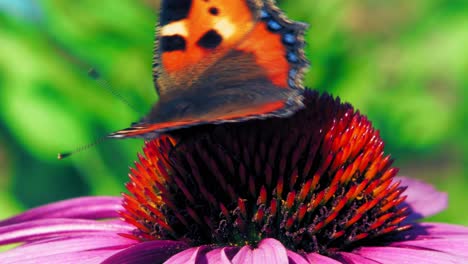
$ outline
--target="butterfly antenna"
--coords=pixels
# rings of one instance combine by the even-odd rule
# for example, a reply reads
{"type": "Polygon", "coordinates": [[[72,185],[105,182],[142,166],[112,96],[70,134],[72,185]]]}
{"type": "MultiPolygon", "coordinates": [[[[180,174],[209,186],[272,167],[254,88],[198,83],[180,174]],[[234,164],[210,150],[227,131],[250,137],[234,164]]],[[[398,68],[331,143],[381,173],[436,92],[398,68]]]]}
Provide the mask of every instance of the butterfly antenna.
{"type": "Polygon", "coordinates": [[[100,144],[106,140],[108,139],[107,135],[106,137],[102,137],[98,139],[92,143],[78,147],[78,148],[72,151],[68,152],[59,153],[57,157],[59,159],[57,160],[62,160],[71,156],[75,154],[86,150],[96,146],[96,145],[100,144]]]}
{"type": "Polygon", "coordinates": [[[103,88],[109,92],[114,96],[117,98],[126,105],[137,113],[141,113],[142,112],[133,105],[120,93],[111,86],[107,81],[102,78],[101,79],[101,74],[94,68],[90,68],[88,71],[88,76],[97,82],[99,86],[103,88]]]}
{"type": "Polygon", "coordinates": [[[104,80],[99,72],[77,56],[73,55],[71,51],[67,50],[67,48],[50,35],[46,34],[50,44],[57,52],[60,56],[83,71],[86,71],[88,76],[92,79],[96,81],[99,86],[110,93],[117,98],[126,105],[137,113],[141,113],[141,111],[127,100],[124,96],[115,89],[105,80],[104,80]]]}

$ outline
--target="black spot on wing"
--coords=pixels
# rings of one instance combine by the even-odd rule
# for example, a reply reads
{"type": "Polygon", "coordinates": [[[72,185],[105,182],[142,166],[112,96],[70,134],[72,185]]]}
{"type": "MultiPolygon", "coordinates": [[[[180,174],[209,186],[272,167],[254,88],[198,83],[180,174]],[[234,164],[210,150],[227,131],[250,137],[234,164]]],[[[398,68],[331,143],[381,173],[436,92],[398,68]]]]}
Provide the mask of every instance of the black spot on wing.
{"type": "Polygon", "coordinates": [[[217,47],[221,44],[222,40],[222,36],[215,30],[210,30],[204,34],[197,42],[197,45],[203,48],[209,49],[213,49],[217,47]]]}
{"type": "Polygon", "coordinates": [[[192,0],[164,0],[161,5],[161,9],[160,22],[161,26],[163,26],[172,22],[184,19],[188,16],[192,4],[192,0]]]}
{"type": "Polygon", "coordinates": [[[219,14],[219,9],[215,7],[211,7],[210,9],[209,7],[209,13],[216,16],[219,14]]]}
{"type": "Polygon", "coordinates": [[[174,35],[172,36],[163,36],[160,40],[160,44],[161,52],[167,52],[181,50],[185,50],[186,48],[186,42],[184,38],[182,36],[178,35],[174,35]]]}

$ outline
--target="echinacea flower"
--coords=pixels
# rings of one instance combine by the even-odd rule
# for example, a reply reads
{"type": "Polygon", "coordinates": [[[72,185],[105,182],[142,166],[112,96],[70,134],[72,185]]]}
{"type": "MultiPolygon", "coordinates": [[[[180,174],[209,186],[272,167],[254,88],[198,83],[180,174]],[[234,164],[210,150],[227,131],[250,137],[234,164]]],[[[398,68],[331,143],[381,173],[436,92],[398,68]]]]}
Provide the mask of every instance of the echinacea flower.
{"type": "Polygon", "coordinates": [[[0,263],[292,263],[468,263],[468,227],[438,223],[418,223],[414,221],[441,211],[446,206],[447,197],[423,182],[397,177],[397,169],[391,166],[392,160],[383,153],[383,142],[368,120],[348,104],[343,104],[329,96],[307,91],[305,95],[305,108],[288,118],[279,118],[191,128],[147,142],[142,154],[130,173],[129,192],[122,199],[109,197],[80,198],[56,203],[33,209],[15,217],[0,222],[0,244],[20,244],[14,248],[0,254],[0,263]]]}

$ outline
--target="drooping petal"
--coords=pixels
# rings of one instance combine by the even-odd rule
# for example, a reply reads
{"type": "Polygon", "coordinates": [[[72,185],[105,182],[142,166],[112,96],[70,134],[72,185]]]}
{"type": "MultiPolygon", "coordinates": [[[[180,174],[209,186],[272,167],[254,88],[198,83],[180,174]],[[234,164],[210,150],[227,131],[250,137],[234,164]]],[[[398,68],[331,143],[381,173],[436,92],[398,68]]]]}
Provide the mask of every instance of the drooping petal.
{"type": "Polygon", "coordinates": [[[0,262],[3,264],[19,264],[17,263],[26,264],[36,264],[40,263],[55,264],[73,263],[86,264],[99,264],[105,259],[109,256],[113,255],[117,250],[97,250],[95,251],[82,251],[71,253],[58,254],[50,256],[44,256],[36,257],[32,259],[21,261],[14,260],[6,262],[0,262]]]}
{"type": "Polygon", "coordinates": [[[129,246],[137,242],[134,240],[128,239],[111,232],[96,232],[93,234],[71,234],[59,237],[60,239],[52,238],[25,244],[0,254],[1,263],[99,263],[108,257],[129,246]]]}
{"type": "Polygon", "coordinates": [[[207,263],[206,257],[206,253],[208,252],[210,248],[206,246],[199,246],[201,247],[196,247],[190,248],[179,253],[173,256],[166,261],[165,264],[192,264],[207,263]]]}
{"type": "Polygon", "coordinates": [[[306,258],[302,256],[297,253],[290,250],[287,250],[288,260],[289,260],[289,264],[308,264],[310,263],[306,258]]]}
{"type": "Polygon", "coordinates": [[[0,227],[0,245],[23,242],[30,240],[36,240],[50,238],[59,235],[63,236],[67,234],[90,232],[88,233],[97,232],[102,232],[125,233],[132,231],[134,227],[122,221],[104,222],[100,222],[92,220],[72,219],[43,219],[39,220],[29,221],[26,222],[0,227]]]}
{"type": "Polygon", "coordinates": [[[227,264],[231,264],[231,260],[239,250],[239,248],[233,247],[225,247],[221,248],[218,248],[210,251],[206,254],[206,258],[208,263],[227,264]]]}
{"type": "MultiPolygon", "coordinates": [[[[341,252],[334,257],[339,260],[337,263],[349,263],[368,264],[381,264],[380,262],[372,260],[362,256],[352,253],[345,252],[341,252]]],[[[315,262],[318,263],[323,263],[321,262],[315,262]]]]}
{"type": "Polygon", "coordinates": [[[461,256],[451,255],[453,254],[432,250],[427,250],[420,248],[400,248],[388,246],[383,247],[364,247],[354,250],[353,253],[360,255],[368,259],[373,260],[379,263],[385,264],[404,263],[418,263],[433,264],[456,263],[468,263],[468,258],[461,256]]]}
{"type": "Polygon", "coordinates": [[[417,225],[412,229],[407,232],[413,232],[418,233],[418,235],[422,236],[426,235],[432,237],[437,237],[458,236],[456,235],[464,236],[468,235],[468,227],[459,225],[455,225],[443,223],[421,223],[417,225]]]}
{"type": "Polygon", "coordinates": [[[68,218],[93,219],[114,218],[119,216],[117,211],[122,210],[121,197],[115,197],[99,196],[97,197],[84,197],[66,200],[34,208],[16,216],[2,221],[0,221],[0,226],[1,226],[33,220],[48,218],[68,218]]]}
{"type": "Polygon", "coordinates": [[[143,242],[130,247],[106,259],[102,264],[126,264],[130,263],[134,264],[157,263],[162,263],[168,259],[168,263],[196,263],[190,261],[196,260],[197,256],[200,252],[199,247],[192,251],[186,250],[182,252],[190,251],[191,255],[195,259],[186,258],[182,257],[183,253],[178,260],[182,260],[184,262],[178,262],[168,258],[187,248],[189,246],[182,242],[174,241],[160,240],[156,241],[143,242]]]}
{"type": "Polygon", "coordinates": [[[431,250],[444,252],[450,254],[456,255],[464,257],[468,259],[468,235],[461,237],[450,237],[438,239],[417,240],[411,241],[407,241],[392,243],[392,246],[419,249],[431,250]]]}
{"type": "Polygon", "coordinates": [[[340,262],[331,258],[315,253],[311,253],[306,256],[309,263],[334,264],[340,264],[343,262],[340,262]]]}
{"type": "Polygon", "coordinates": [[[270,238],[266,238],[260,242],[257,248],[253,249],[251,247],[247,246],[242,247],[232,260],[232,264],[243,264],[241,263],[250,264],[279,264],[288,263],[288,257],[286,249],[278,240],[270,238]]]}
{"type": "Polygon", "coordinates": [[[402,234],[408,239],[391,243],[389,246],[438,251],[457,256],[468,258],[468,227],[453,225],[433,223],[427,223],[414,226],[414,228],[402,234]]]}
{"type": "Polygon", "coordinates": [[[437,191],[433,186],[429,184],[419,180],[402,177],[396,177],[396,180],[401,180],[401,186],[409,186],[403,194],[408,196],[404,204],[408,205],[411,211],[411,213],[405,221],[409,222],[429,216],[433,215],[443,210],[447,207],[448,203],[448,197],[446,193],[437,191]]]}

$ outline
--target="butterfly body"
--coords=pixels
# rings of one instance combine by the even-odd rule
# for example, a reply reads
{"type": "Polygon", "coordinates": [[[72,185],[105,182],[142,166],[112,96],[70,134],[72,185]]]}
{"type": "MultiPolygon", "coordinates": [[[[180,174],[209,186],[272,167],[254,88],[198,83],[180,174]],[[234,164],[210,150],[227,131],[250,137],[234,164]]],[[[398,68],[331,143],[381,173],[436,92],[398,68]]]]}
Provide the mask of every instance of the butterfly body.
{"type": "Polygon", "coordinates": [[[302,76],[307,64],[303,51],[303,35],[306,25],[288,20],[271,0],[167,0],[162,2],[153,67],[154,83],[160,98],[147,116],[127,129],[115,132],[109,136],[116,138],[138,137],[151,138],[168,131],[196,125],[235,122],[256,118],[283,117],[290,115],[302,107],[302,76]]]}

